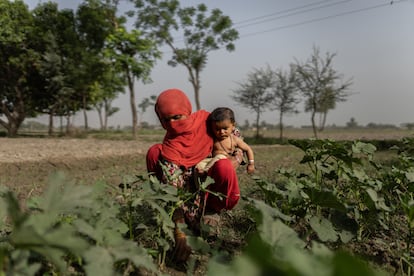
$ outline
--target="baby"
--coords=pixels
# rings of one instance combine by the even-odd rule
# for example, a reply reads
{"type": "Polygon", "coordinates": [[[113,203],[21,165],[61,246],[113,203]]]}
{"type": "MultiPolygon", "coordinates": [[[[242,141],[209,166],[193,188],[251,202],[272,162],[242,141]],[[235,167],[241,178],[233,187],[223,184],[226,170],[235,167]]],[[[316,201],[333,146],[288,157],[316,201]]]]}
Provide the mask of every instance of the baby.
{"type": "MultiPolygon", "coordinates": [[[[230,156],[237,156],[237,150],[242,150],[247,156],[248,161],[247,166],[247,171],[250,175],[255,171],[254,160],[254,153],[250,146],[244,142],[242,138],[236,135],[235,118],[234,113],[230,108],[224,107],[219,107],[212,111],[208,118],[208,122],[211,133],[213,134],[215,138],[213,146],[213,153],[212,151],[213,158],[209,158],[202,161],[197,165],[198,172],[207,172],[215,162],[221,159],[227,158],[230,156]]],[[[238,160],[241,165],[243,160],[238,160]]]]}

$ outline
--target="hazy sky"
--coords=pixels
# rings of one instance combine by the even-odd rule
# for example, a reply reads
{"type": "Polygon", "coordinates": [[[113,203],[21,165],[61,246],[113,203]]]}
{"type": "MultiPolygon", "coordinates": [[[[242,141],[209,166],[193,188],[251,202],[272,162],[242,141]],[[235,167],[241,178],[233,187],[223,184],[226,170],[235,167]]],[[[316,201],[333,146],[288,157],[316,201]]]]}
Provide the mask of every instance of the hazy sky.
{"type": "MultiPolygon", "coordinates": [[[[182,6],[192,6],[199,3],[205,3],[209,9],[218,8],[231,17],[240,34],[240,39],[235,42],[236,50],[230,53],[224,50],[212,52],[209,56],[207,67],[201,74],[201,99],[202,108],[210,111],[218,106],[229,106],[235,110],[237,122],[242,125],[247,118],[252,123],[256,115],[251,111],[238,105],[230,97],[238,87],[238,83],[245,81],[247,74],[255,68],[263,68],[268,65],[275,69],[280,68],[287,70],[289,64],[295,60],[306,61],[311,55],[313,46],[319,47],[322,54],[327,52],[336,53],[333,67],[347,79],[353,77],[352,94],[346,102],[338,104],[336,109],[328,114],[327,124],[345,125],[352,116],[361,126],[369,123],[396,124],[414,121],[414,0],[393,1],[373,0],[324,1],[312,0],[182,0],[182,6]]],[[[145,97],[158,94],[165,89],[174,87],[183,89],[194,103],[193,89],[188,81],[188,74],[183,67],[172,68],[165,63],[171,52],[163,47],[165,59],[159,61],[152,73],[153,84],[136,83],[136,92],[138,104],[145,97]]],[[[108,120],[110,125],[131,125],[129,98],[127,93],[113,103],[123,109],[108,120]]],[[[303,113],[303,107],[299,106],[301,114],[285,116],[284,124],[298,126],[310,124],[310,113],[303,113]]],[[[278,122],[278,111],[270,111],[262,114],[262,120],[274,124],[278,122]]],[[[70,0],[57,1],[60,8],[75,8],[80,1],[70,0]]],[[[155,116],[151,108],[143,116],[144,121],[155,122],[155,116]]],[[[97,112],[91,112],[88,117],[91,124],[97,126],[97,112]]],[[[32,9],[40,0],[24,0],[32,9]]],[[[83,125],[83,118],[80,114],[75,117],[75,124],[83,125]]],[[[121,0],[121,9],[127,9],[127,1],[121,0]]]]}

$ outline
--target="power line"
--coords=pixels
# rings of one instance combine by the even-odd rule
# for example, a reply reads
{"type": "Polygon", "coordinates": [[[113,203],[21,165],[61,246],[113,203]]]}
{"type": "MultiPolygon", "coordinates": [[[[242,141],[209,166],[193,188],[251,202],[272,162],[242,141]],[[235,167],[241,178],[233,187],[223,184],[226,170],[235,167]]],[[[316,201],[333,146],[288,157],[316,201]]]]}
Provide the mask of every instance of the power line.
{"type": "Polygon", "coordinates": [[[256,17],[248,19],[243,20],[235,23],[234,25],[237,25],[253,21],[260,19],[277,15],[305,8],[311,6],[318,5],[318,4],[330,1],[331,0],[324,0],[318,2],[309,4],[294,8],[292,8],[276,12],[269,14],[256,17]]]}
{"type": "Polygon", "coordinates": [[[338,17],[357,13],[375,9],[391,5],[401,4],[400,3],[408,1],[409,0],[393,0],[395,1],[391,1],[388,3],[380,4],[363,8],[353,10],[340,13],[323,17],[316,18],[286,25],[261,31],[249,33],[242,36],[243,37],[245,37],[252,36],[269,32],[278,31],[278,30],[290,28],[308,24],[338,17]]]}
{"type": "MultiPolygon", "coordinates": [[[[307,5],[296,8],[289,9],[284,11],[277,12],[272,14],[245,20],[241,22],[247,22],[256,20],[261,19],[260,21],[247,24],[243,24],[241,26],[237,26],[238,29],[255,25],[284,18],[312,11],[318,10],[329,7],[334,6],[348,2],[353,1],[351,0],[343,0],[341,1],[332,3],[328,3],[328,4],[316,7],[309,8],[304,10],[303,9],[309,6],[313,6],[327,1],[322,1],[315,3],[311,5],[307,5]],[[279,14],[283,14],[273,18],[264,19],[264,18],[277,15],[279,14]],[[296,11],[294,10],[298,10],[300,11],[292,12],[290,11],[296,11]],[[292,13],[284,14],[282,13],[288,13],[286,12],[290,12],[292,13]]],[[[242,24],[240,23],[240,22],[235,24],[236,25],[242,24]]]]}
{"type": "MultiPolygon", "coordinates": [[[[354,1],[352,0],[342,0],[338,2],[331,3],[324,5],[316,7],[312,7],[312,6],[319,5],[326,2],[331,2],[331,0],[323,0],[318,2],[304,5],[301,6],[280,11],[269,14],[256,17],[243,20],[238,22],[233,25],[235,25],[234,29],[239,29],[259,24],[270,21],[272,21],[291,16],[317,10],[344,3],[354,1]],[[245,23],[274,16],[276,15],[280,15],[279,17],[262,20],[258,22],[255,22],[242,25],[245,23]],[[280,14],[289,13],[281,16],[280,14]],[[242,26],[235,26],[240,24],[242,26]],[[288,13],[293,11],[297,12],[288,13]],[[307,8],[311,7],[313,8],[307,8]]],[[[180,42],[184,41],[184,38],[180,37],[180,38],[176,37],[173,41],[180,42]]]]}

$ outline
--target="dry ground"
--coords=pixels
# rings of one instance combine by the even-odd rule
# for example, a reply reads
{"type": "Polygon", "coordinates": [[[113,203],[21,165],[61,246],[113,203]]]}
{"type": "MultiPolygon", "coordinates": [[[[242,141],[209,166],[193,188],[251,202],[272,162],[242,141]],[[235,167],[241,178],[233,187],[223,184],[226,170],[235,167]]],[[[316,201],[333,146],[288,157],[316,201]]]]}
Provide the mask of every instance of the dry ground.
{"type": "Polygon", "coordinates": [[[145,170],[145,154],[151,143],[130,140],[126,141],[91,139],[53,138],[0,138],[0,185],[4,185],[16,192],[21,200],[33,194],[39,194],[47,184],[49,176],[54,172],[62,171],[72,179],[87,184],[92,184],[99,180],[104,180],[111,184],[119,184],[125,175],[144,174],[145,170]]]}
{"type": "MultiPolygon", "coordinates": [[[[62,171],[79,182],[91,184],[98,180],[104,180],[112,184],[120,183],[124,175],[142,174],[146,172],[145,163],[145,153],[151,144],[162,139],[162,134],[154,138],[152,136],[149,143],[145,136],[135,140],[110,140],[87,138],[80,139],[70,138],[0,138],[0,185],[5,185],[11,188],[24,198],[33,193],[39,192],[47,184],[49,175],[56,171],[62,171]]],[[[403,137],[414,137],[414,131],[390,129],[358,129],[352,130],[328,129],[319,135],[322,140],[326,138],[340,140],[366,139],[370,140],[399,139],[403,137]]],[[[285,129],[285,138],[312,138],[312,129],[285,129]]],[[[263,132],[264,136],[276,136],[279,134],[271,132],[263,132]]]]}

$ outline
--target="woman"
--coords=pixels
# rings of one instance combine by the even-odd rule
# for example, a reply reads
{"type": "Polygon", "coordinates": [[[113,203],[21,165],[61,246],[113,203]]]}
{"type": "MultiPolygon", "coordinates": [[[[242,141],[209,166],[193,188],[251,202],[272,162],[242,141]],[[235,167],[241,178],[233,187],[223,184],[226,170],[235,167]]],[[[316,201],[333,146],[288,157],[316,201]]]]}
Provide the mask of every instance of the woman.
{"type": "MultiPolygon", "coordinates": [[[[193,113],[191,104],[187,96],[180,89],[169,89],[162,92],[158,97],[155,106],[155,111],[166,133],[162,143],[153,145],[148,151],[146,158],[148,172],[155,174],[159,180],[165,183],[190,190],[195,190],[195,165],[207,157],[211,155],[213,139],[207,132],[207,119],[210,113],[202,109],[193,113]],[[167,169],[163,170],[161,164],[167,169]],[[174,175],[178,177],[171,178],[174,175]]],[[[211,194],[200,197],[200,202],[193,202],[184,206],[181,210],[174,213],[173,219],[175,224],[187,222],[187,224],[192,225],[199,220],[202,212],[218,212],[232,209],[237,203],[240,197],[240,192],[235,168],[239,165],[238,161],[243,157],[242,153],[230,159],[223,159],[216,162],[212,168],[208,171],[208,175],[213,178],[214,183],[209,186],[209,190],[225,195],[224,199],[211,194]]],[[[176,227],[175,233],[177,260],[187,260],[190,250],[186,244],[185,235],[176,227]]]]}

